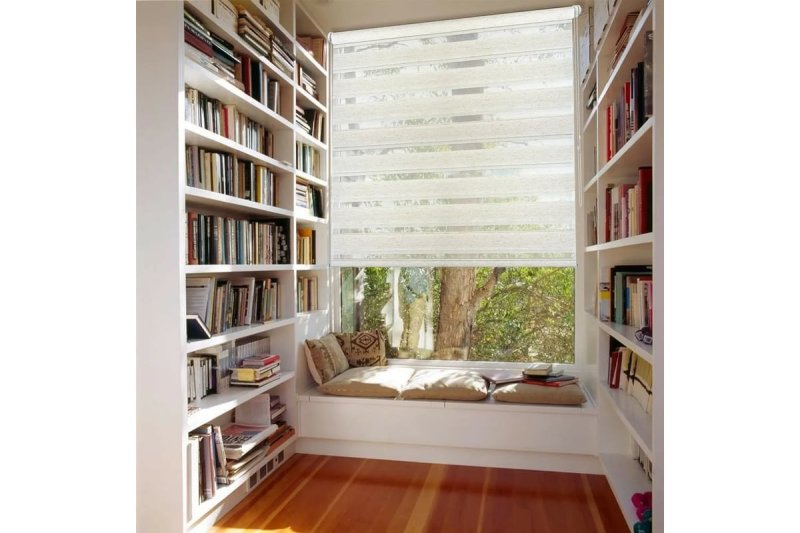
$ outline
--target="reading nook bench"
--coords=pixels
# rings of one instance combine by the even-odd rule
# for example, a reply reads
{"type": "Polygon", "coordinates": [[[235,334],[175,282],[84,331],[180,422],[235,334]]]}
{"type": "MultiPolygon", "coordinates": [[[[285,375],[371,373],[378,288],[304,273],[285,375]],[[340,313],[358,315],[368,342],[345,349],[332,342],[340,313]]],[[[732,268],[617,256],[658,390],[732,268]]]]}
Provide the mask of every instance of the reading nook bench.
{"type": "Polygon", "coordinates": [[[452,368],[420,368],[386,363],[380,331],[328,335],[306,343],[306,359],[309,371],[316,384],[298,395],[300,439],[299,452],[393,459],[600,473],[596,455],[596,408],[591,398],[580,384],[552,387],[514,383],[493,387],[478,371],[452,368]],[[367,333],[376,342],[359,338],[367,333]],[[372,353],[359,347],[374,346],[372,353]],[[375,366],[359,366],[359,362],[375,366]]]}

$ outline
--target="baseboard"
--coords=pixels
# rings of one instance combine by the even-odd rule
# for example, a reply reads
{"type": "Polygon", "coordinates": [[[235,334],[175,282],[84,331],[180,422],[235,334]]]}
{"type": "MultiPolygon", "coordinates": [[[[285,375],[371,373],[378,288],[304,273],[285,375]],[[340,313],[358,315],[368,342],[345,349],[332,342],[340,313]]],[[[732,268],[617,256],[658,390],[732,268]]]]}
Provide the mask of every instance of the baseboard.
{"type": "Polygon", "coordinates": [[[296,451],[300,453],[403,461],[490,467],[595,474],[602,474],[603,470],[597,457],[592,455],[500,450],[412,445],[312,438],[304,437],[297,440],[296,451]]]}

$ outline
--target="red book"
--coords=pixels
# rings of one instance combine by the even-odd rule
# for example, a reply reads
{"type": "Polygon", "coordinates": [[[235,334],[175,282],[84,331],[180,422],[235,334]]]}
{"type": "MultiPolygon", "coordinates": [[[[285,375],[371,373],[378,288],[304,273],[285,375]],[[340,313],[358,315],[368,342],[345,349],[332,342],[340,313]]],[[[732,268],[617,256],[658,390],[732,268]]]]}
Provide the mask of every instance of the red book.
{"type": "Polygon", "coordinates": [[[607,187],[605,191],[605,223],[604,242],[610,242],[611,240],[611,195],[612,187],[607,187]]]}
{"type": "Polygon", "coordinates": [[[576,378],[557,381],[548,381],[523,378],[522,382],[526,384],[533,384],[542,386],[559,387],[578,383],[578,379],[576,378]]]}
{"type": "Polygon", "coordinates": [[[641,167],[638,169],[639,173],[637,184],[640,194],[638,209],[640,228],[640,233],[647,233],[652,231],[652,167],[641,167]]]}
{"type": "Polygon", "coordinates": [[[198,222],[198,213],[189,211],[187,216],[188,218],[188,259],[187,264],[194,265],[198,265],[198,256],[197,252],[198,244],[198,233],[199,229],[198,222]]]}
{"type": "Polygon", "coordinates": [[[213,55],[213,50],[210,44],[204,42],[199,38],[187,29],[184,29],[184,38],[185,42],[191,45],[198,50],[211,58],[213,55]]]}
{"type": "Polygon", "coordinates": [[[244,93],[252,96],[252,82],[251,75],[252,77],[251,58],[246,55],[242,55],[242,80],[241,80],[245,87],[244,93]]]}
{"type": "Polygon", "coordinates": [[[621,350],[616,350],[610,353],[609,357],[608,380],[608,384],[610,388],[619,388],[619,384],[621,365],[622,354],[621,350]]]}
{"type": "Polygon", "coordinates": [[[252,367],[255,366],[266,366],[280,361],[280,354],[268,354],[266,355],[261,355],[248,357],[242,360],[242,366],[252,367]]]}
{"type": "Polygon", "coordinates": [[[613,131],[613,111],[612,106],[607,107],[606,128],[606,161],[608,161],[612,158],[614,154],[613,143],[614,132],[613,131]]]}

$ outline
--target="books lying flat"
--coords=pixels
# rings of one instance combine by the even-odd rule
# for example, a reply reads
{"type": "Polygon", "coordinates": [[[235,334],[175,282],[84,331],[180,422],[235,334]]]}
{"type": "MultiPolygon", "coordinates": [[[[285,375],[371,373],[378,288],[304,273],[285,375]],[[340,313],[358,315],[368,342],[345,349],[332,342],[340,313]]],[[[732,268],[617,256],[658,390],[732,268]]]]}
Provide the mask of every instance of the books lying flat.
{"type": "Polygon", "coordinates": [[[259,387],[275,381],[281,377],[281,373],[277,373],[267,378],[257,381],[242,381],[231,379],[230,384],[231,385],[259,387]]]}
{"type": "Polygon", "coordinates": [[[521,372],[517,370],[498,370],[494,371],[488,370],[482,372],[481,375],[488,381],[497,385],[523,381],[523,376],[521,372]]]}
{"type": "Polygon", "coordinates": [[[224,446],[225,454],[227,459],[238,459],[245,455],[278,430],[278,425],[274,424],[267,426],[256,426],[233,423],[222,429],[222,441],[224,446]]]}
{"type": "Polygon", "coordinates": [[[522,372],[524,376],[538,376],[547,375],[552,372],[552,363],[534,363],[526,368],[522,372]]]}
{"type": "Polygon", "coordinates": [[[531,377],[527,377],[523,379],[523,383],[544,386],[559,387],[577,383],[579,379],[574,376],[563,375],[561,376],[549,376],[538,379],[531,377]]]}

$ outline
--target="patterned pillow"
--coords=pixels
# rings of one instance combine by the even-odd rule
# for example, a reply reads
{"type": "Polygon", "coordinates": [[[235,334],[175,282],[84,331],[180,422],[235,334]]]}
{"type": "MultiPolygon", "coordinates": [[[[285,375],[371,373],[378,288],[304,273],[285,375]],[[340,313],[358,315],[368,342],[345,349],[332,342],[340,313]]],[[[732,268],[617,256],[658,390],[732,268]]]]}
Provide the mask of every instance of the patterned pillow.
{"type": "Polygon", "coordinates": [[[387,366],[387,361],[385,351],[385,344],[383,334],[380,329],[369,330],[350,333],[334,333],[339,345],[341,348],[351,367],[378,366],[387,366]]]}
{"type": "Polygon", "coordinates": [[[328,334],[319,339],[309,339],[305,341],[305,352],[309,370],[315,382],[319,385],[328,381],[349,368],[349,364],[336,339],[333,334],[328,334]]]}

